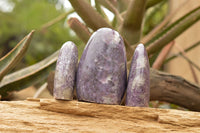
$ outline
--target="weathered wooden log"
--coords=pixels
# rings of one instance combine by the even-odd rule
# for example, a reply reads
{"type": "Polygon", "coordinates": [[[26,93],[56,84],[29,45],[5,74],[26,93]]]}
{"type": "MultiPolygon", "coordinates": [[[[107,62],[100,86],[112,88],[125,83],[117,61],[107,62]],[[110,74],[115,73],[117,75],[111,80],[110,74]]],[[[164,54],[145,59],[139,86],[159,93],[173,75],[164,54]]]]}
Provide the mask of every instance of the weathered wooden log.
{"type": "Polygon", "coordinates": [[[194,84],[184,79],[184,78],[159,71],[155,70],[156,69],[151,69],[150,76],[150,99],[152,100],[156,100],[165,101],[171,103],[173,103],[191,110],[196,111],[200,111],[200,86],[194,84]]]}
{"type": "Polygon", "coordinates": [[[4,101],[0,101],[0,132],[160,132],[158,133],[165,132],[200,132],[200,113],[196,112],[188,111],[183,111],[175,110],[150,108],[134,107],[129,107],[117,105],[108,105],[91,103],[72,101],[60,101],[52,99],[29,99],[26,101],[10,101],[12,102],[4,101]]]}

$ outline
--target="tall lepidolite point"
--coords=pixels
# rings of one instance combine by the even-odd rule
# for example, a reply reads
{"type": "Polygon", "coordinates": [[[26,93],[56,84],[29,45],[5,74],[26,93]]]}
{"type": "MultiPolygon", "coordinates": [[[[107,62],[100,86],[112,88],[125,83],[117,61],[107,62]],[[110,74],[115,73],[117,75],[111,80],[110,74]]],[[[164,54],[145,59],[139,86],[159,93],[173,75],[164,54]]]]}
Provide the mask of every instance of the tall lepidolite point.
{"type": "Polygon", "coordinates": [[[127,92],[126,101],[126,106],[132,106],[147,107],[149,106],[150,92],[150,69],[148,55],[145,48],[143,44],[139,44],[136,48],[133,56],[131,66],[129,75],[128,80],[127,92]]]}

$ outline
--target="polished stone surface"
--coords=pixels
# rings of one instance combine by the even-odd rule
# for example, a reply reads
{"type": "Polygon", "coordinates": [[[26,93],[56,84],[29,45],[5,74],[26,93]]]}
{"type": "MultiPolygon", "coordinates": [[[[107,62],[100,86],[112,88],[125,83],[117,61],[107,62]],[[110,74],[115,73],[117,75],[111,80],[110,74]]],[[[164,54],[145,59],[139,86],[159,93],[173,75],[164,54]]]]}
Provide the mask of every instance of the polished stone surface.
{"type": "Polygon", "coordinates": [[[126,65],[126,53],[124,43],[122,38],[117,31],[107,28],[101,28],[92,35],[87,44],[85,48],[79,63],[77,74],[77,94],[78,100],[92,102],[110,104],[120,104],[124,91],[126,87],[127,78],[126,65]]]}
{"type": "Polygon", "coordinates": [[[136,47],[132,61],[129,76],[127,89],[126,106],[132,106],[147,107],[149,106],[150,90],[150,74],[149,61],[147,53],[145,48],[143,44],[140,44],[136,47]]]}
{"type": "Polygon", "coordinates": [[[75,76],[78,59],[78,51],[76,46],[73,42],[69,41],[65,43],[64,43],[60,51],[57,62],[56,67],[54,81],[54,87],[53,94],[56,100],[57,99],[68,100],[72,100],[73,98],[73,90],[75,83],[75,76]]]}

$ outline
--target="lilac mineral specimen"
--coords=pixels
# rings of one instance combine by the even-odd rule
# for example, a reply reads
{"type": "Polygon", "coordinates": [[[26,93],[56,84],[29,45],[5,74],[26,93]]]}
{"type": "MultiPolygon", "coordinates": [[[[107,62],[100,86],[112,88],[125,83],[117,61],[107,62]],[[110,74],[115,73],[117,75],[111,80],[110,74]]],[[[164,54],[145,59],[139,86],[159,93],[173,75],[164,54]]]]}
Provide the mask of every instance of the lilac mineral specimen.
{"type": "Polygon", "coordinates": [[[101,28],[92,35],[87,44],[80,60],[77,72],[77,94],[78,100],[92,102],[110,104],[120,104],[124,91],[126,87],[127,78],[126,63],[126,56],[124,43],[122,38],[117,31],[107,28],[101,28]]]}
{"type": "Polygon", "coordinates": [[[78,59],[78,51],[76,46],[73,42],[69,41],[65,43],[64,43],[60,51],[57,62],[56,67],[54,81],[54,87],[53,94],[56,100],[57,99],[68,100],[72,100],[73,98],[73,90],[75,83],[75,76],[78,59]]]}
{"type": "Polygon", "coordinates": [[[132,106],[147,107],[149,106],[150,90],[150,80],[149,76],[150,72],[148,56],[145,48],[143,44],[140,44],[136,47],[132,61],[129,76],[127,89],[126,106],[132,106]]]}

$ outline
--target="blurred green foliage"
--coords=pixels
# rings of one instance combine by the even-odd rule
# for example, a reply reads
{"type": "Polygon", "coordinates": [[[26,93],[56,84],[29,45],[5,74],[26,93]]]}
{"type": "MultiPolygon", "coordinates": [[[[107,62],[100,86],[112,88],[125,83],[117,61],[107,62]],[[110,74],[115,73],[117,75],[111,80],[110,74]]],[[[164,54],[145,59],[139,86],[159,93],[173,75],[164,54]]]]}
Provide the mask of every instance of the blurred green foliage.
{"type": "Polygon", "coordinates": [[[165,17],[168,12],[168,4],[167,0],[164,0],[158,4],[154,7],[151,8],[147,10],[145,17],[143,31],[143,35],[146,35],[155,27],[161,22],[163,21],[165,17]]]}
{"type": "Polygon", "coordinates": [[[77,45],[80,44],[80,40],[73,34],[72,35],[69,28],[65,26],[66,20],[63,20],[57,23],[46,29],[41,30],[41,26],[49,21],[50,21],[58,16],[63,13],[66,12],[62,6],[61,9],[56,9],[55,5],[59,1],[53,0],[32,0],[34,1],[26,0],[9,0],[8,2],[14,3],[14,8],[12,12],[4,12],[0,11],[0,48],[0,55],[1,57],[10,51],[16,44],[18,42],[28,33],[33,29],[37,30],[31,43],[30,47],[22,63],[18,65],[16,69],[33,64],[43,59],[61,47],[62,44],[67,41],[70,40],[76,43],[77,45]]]}
{"type": "MultiPolygon", "coordinates": [[[[0,57],[1,57],[10,51],[16,44],[18,42],[28,33],[33,29],[36,29],[36,32],[32,41],[29,49],[22,63],[17,66],[15,70],[23,67],[31,65],[43,59],[48,56],[55,51],[60,48],[63,43],[69,40],[75,42],[79,47],[79,54],[80,56],[84,45],[81,45],[82,43],[79,38],[76,37],[75,34],[71,34],[72,31],[66,26],[66,19],[61,21],[46,29],[41,30],[41,26],[55,18],[66,11],[61,5],[61,9],[56,9],[56,4],[60,1],[56,0],[36,0],[32,1],[28,0],[7,0],[7,1],[15,4],[14,8],[12,12],[4,12],[0,11],[0,52],[0,57]]],[[[144,25],[143,34],[145,35],[154,28],[157,24],[161,22],[166,14],[167,10],[167,2],[165,1],[157,5],[157,7],[152,9],[148,10],[145,21],[144,25]]]]}

